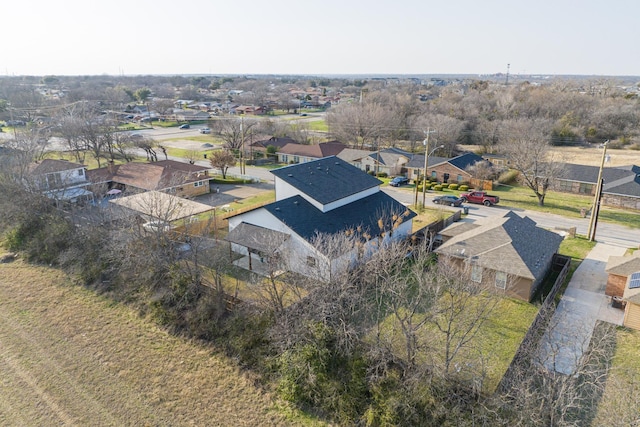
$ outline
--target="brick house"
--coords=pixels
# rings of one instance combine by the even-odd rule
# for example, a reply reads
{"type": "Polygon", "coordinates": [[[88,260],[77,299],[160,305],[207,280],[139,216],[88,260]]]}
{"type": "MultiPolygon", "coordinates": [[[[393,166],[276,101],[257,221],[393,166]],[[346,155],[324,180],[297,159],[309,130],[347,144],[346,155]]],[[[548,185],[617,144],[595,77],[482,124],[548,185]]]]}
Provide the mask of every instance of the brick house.
{"type": "Polygon", "coordinates": [[[104,191],[114,188],[129,193],[138,193],[146,191],[160,191],[170,193],[180,197],[192,197],[209,193],[210,189],[209,182],[210,177],[208,171],[211,168],[170,160],[147,163],[134,162],[118,165],[110,165],[104,168],[87,171],[88,178],[96,185],[105,185],[104,191]]]}
{"type": "MultiPolygon", "coordinates": [[[[469,183],[473,177],[468,170],[469,167],[486,160],[479,156],[473,153],[466,153],[452,158],[446,158],[429,156],[428,160],[427,173],[428,177],[440,183],[456,183],[458,184],[469,183]]],[[[409,179],[415,179],[422,174],[424,166],[424,155],[414,155],[411,160],[406,166],[409,179]]]]}
{"type": "Polygon", "coordinates": [[[624,301],[624,308],[625,312],[623,321],[623,325],[635,329],[640,330],[640,251],[636,251],[632,256],[610,256],[607,263],[605,270],[608,274],[605,294],[621,301],[624,301]]]}

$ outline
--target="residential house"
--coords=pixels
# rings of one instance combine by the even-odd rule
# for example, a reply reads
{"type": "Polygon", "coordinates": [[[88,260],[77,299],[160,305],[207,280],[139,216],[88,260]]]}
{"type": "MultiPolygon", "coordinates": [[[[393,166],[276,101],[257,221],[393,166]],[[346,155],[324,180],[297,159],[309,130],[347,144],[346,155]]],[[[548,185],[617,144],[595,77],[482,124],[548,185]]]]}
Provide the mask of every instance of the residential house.
{"type": "Polygon", "coordinates": [[[294,144],[286,144],[276,152],[279,163],[288,163],[292,164],[308,162],[330,156],[335,156],[345,149],[345,145],[337,141],[331,141],[312,145],[294,144]]]}
{"type": "Polygon", "coordinates": [[[288,144],[300,144],[292,138],[286,137],[278,137],[272,136],[271,138],[260,140],[255,142],[250,145],[250,149],[255,152],[259,152],[266,153],[268,147],[271,146],[275,147],[277,151],[283,147],[288,144]]]}
{"type": "Polygon", "coordinates": [[[41,191],[48,197],[57,201],[68,201],[75,202],[84,199],[89,199],[93,198],[93,193],[86,188],[90,183],[87,178],[86,170],[86,166],[84,165],[64,160],[46,159],[30,165],[29,172],[31,183],[37,191],[41,191]]]}
{"type": "MultiPolygon", "coordinates": [[[[632,165],[616,167],[603,167],[602,176],[604,182],[601,203],[606,206],[619,207],[640,210],[640,166],[632,165]]],[[[557,191],[595,196],[599,171],[600,167],[572,164],[564,164],[562,176],[556,179],[553,184],[553,189],[557,191]]]]}
{"type": "Polygon", "coordinates": [[[486,161],[480,156],[469,152],[441,162],[428,167],[428,175],[433,180],[443,183],[455,183],[459,184],[468,183],[473,179],[472,173],[468,171],[469,168],[479,162],[486,161]]]}
{"type": "Polygon", "coordinates": [[[178,109],[173,111],[173,116],[176,121],[207,121],[210,117],[209,113],[205,111],[195,110],[178,109]]]}
{"type": "Polygon", "coordinates": [[[486,217],[472,223],[462,222],[452,224],[440,232],[444,243],[435,250],[440,259],[451,261],[460,268],[461,272],[468,272],[470,280],[504,292],[508,296],[526,301],[531,301],[551,266],[554,255],[558,250],[563,237],[556,233],[538,227],[534,221],[527,217],[521,217],[512,211],[508,211],[501,215],[486,217]]]}
{"type": "Polygon", "coordinates": [[[326,280],[358,260],[360,256],[389,240],[405,238],[410,235],[415,214],[400,203],[380,190],[381,181],[361,171],[335,156],[305,162],[272,170],[275,182],[276,202],[230,217],[228,239],[234,251],[244,255],[251,269],[252,263],[262,262],[275,256],[286,257],[289,270],[303,275],[326,280]],[[316,244],[316,239],[322,235],[335,236],[343,233],[347,236],[358,236],[362,243],[361,252],[336,253],[327,251],[324,246],[316,244]]]}
{"type": "Polygon", "coordinates": [[[243,115],[264,115],[266,112],[266,108],[262,106],[254,106],[240,105],[242,106],[237,106],[234,110],[234,114],[243,115]]]}
{"type": "Polygon", "coordinates": [[[625,312],[623,321],[623,325],[635,329],[640,330],[640,251],[636,251],[633,255],[627,256],[610,256],[607,263],[605,270],[608,274],[608,278],[605,291],[605,294],[611,296],[614,300],[619,302],[623,301],[625,312]]]}
{"type": "Polygon", "coordinates": [[[345,149],[337,156],[366,172],[386,173],[389,176],[399,175],[403,173],[404,167],[412,158],[412,154],[397,148],[392,147],[376,151],[359,150],[351,149],[345,149]]]}
{"type": "Polygon", "coordinates": [[[179,220],[184,220],[188,223],[189,220],[196,215],[216,209],[209,205],[189,200],[163,192],[155,191],[146,191],[148,192],[134,194],[127,196],[119,197],[109,200],[109,203],[120,208],[124,208],[126,212],[140,216],[145,221],[159,221],[165,224],[173,223],[179,220]]]}
{"type": "Polygon", "coordinates": [[[105,185],[105,190],[116,189],[130,193],[137,193],[147,191],[159,191],[168,192],[180,197],[193,197],[210,192],[208,170],[211,168],[170,160],[147,163],[134,162],[117,165],[110,164],[108,167],[87,171],[88,177],[95,185],[105,185]]]}
{"type": "MultiPolygon", "coordinates": [[[[423,176],[424,172],[424,166],[425,158],[424,154],[414,154],[411,158],[405,165],[407,172],[407,177],[412,180],[416,180],[423,176]]],[[[447,161],[449,159],[445,157],[432,156],[428,156],[427,175],[432,177],[431,172],[431,168],[435,165],[440,164],[447,161]]]]}

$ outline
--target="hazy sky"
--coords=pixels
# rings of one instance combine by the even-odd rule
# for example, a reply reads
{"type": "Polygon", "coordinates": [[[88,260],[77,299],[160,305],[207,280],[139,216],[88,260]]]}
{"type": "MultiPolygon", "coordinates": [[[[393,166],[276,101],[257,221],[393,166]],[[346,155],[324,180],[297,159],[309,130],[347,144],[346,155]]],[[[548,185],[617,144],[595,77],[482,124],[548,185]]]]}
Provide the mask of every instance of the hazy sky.
{"type": "Polygon", "coordinates": [[[115,0],[98,2],[85,0],[7,0],[1,8],[3,41],[0,50],[0,75],[194,74],[482,74],[505,72],[509,63],[511,74],[640,75],[640,0],[542,0],[526,2],[515,0],[398,0],[394,1],[334,0],[311,1],[299,0],[192,0],[188,1],[150,0],[115,0]]]}

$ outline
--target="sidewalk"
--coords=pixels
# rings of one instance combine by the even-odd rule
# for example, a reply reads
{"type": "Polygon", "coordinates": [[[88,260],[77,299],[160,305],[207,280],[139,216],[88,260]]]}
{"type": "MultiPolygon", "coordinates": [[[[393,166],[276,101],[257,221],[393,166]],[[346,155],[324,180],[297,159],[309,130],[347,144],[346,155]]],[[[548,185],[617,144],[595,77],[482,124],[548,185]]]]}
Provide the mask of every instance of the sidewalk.
{"type": "Polygon", "coordinates": [[[607,280],[605,269],[608,258],[613,255],[620,256],[625,253],[626,248],[603,243],[597,243],[575,272],[548,326],[547,331],[541,341],[539,351],[539,363],[548,369],[565,374],[573,373],[583,353],[587,348],[597,320],[622,325],[624,311],[611,307],[610,299],[604,293],[607,280]]]}

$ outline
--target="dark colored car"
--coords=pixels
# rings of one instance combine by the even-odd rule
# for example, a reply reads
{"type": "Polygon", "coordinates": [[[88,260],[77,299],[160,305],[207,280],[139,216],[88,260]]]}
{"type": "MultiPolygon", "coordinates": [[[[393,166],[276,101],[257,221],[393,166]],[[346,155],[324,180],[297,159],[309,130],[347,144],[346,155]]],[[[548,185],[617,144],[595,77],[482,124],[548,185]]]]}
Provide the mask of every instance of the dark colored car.
{"type": "Polygon", "coordinates": [[[433,203],[458,207],[461,206],[464,200],[455,196],[451,195],[445,195],[443,196],[438,196],[433,198],[433,203]]]}
{"type": "Polygon", "coordinates": [[[189,129],[190,127],[190,125],[188,124],[184,124],[180,126],[179,125],[179,129],[189,129]]]}
{"type": "Polygon", "coordinates": [[[409,183],[409,179],[405,177],[399,176],[398,177],[394,177],[389,183],[389,185],[396,187],[398,187],[402,185],[405,185],[409,183]]]}

